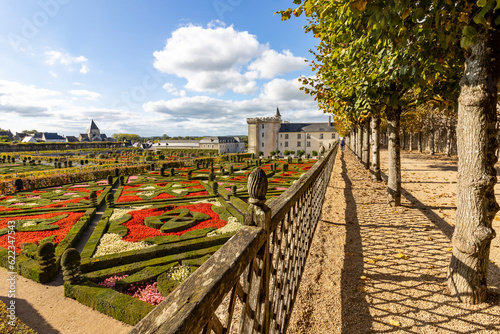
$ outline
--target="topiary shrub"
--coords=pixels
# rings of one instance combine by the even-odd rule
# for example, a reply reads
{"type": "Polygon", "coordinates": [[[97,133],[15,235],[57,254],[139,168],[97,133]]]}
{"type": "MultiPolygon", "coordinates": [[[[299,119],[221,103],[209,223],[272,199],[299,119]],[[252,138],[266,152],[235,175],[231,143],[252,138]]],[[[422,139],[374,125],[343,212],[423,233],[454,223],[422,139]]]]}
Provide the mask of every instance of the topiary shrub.
{"type": "Polygon", "coordinates": [[[105,198],[106,203],[107,207],[112,208],[114,207],[114,197],[112,193],[108,193],[105,198]]]}
{"type": "Polygon", "coordinates": [[[24,186],[23,184],[23,180],[19,178],[18,177],[15,181],[14,186],[15,184],[16,191],[18,191],[18,192],[23,190],[24,186]]]}
{"type": "Polygon", "coordinates": [[[112,175],[108,175],[107,177],[107,181],[109,185],[112,185],[113,183],[113,177],[112,175]]]}
{"type": "Polygon", "coordinates": [[[56,260],[55,257],[55,245],[51,242],[47,242],[42,244],[38,248],[37,253],[39,268],[42,273],[50,273],[54,268],[56,260]]]}
{"type": "Polygon", "coordinates": [[[90,205],[93,207],[97,207],[97,194],[95,190],[94,190],[90,192],[89,197],[90,205]]]}
{"type": "Polygon", "coordinates": [[[80,253],[74,248],[68,248],[63,254],[61,258],[61,262],[63,273],[63,279],[65,283],[74,284],[80,282],[80,264],[81,260],[80,253]]]}

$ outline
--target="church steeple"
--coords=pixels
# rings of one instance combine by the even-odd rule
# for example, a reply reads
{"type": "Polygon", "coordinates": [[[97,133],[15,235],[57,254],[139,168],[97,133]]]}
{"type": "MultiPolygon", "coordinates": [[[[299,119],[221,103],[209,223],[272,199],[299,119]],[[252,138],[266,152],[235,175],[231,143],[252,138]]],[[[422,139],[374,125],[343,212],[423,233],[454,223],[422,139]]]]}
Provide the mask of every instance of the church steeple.
{"type": "Polygon", "coordinates": [[[278,107],[277,106],[276,112],[274,116],[275,117],[281,117],[281,115],[278,107]]]}

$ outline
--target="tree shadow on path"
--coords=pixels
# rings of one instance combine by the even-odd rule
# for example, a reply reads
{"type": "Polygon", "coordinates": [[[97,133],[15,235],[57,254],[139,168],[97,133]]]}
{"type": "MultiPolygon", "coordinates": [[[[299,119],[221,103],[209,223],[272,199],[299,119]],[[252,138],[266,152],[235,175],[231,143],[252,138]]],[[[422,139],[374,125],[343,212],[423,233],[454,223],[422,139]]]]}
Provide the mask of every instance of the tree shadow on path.
{"type": "MultiPolygon", "coordinates": [[[[352,183],[347,170],[344,152],[339,156],[342,164],[342,177],[345,184],[344,192],[344,196],[346,204],[345,215],[346,237],[344,249],[345,256],[343,269],[341,275],[342,326],[342,332],[347,334],[352,333],[352,329],[356,328],[358,333],[370,333],[373,319],[369,311],[369,306],[366,300],[366,294],[363,290],[359,289],[359,277],[363,276],[364,264],[361,234],[357,211],[357,205],[352,190],[352,183]]],[[[353,155],[349,155],[349,158],[354,159],[353,155]]]]}

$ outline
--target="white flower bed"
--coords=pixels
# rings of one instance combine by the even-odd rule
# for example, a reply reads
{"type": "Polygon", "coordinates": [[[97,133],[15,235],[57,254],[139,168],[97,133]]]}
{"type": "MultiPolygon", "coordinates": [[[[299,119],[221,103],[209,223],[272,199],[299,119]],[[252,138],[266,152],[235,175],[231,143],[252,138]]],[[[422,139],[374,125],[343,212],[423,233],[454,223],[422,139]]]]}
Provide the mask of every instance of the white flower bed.
{"type": "Polygon", "coordinates": [[[184,189],[175,189],[173,190],[171,191],[177,194],[179,194],[185,191],[184,189]]]}
{"type": "Polygon", "coordinates": [[[156,188],[153,186],[145,186],[147,187],[141,187],[137,189],[139,190],[152,190],[156,188]]]}
{"type": "Polygon", "coordinates": [[[136,194],[139,196],[149,197],[154,195],[154,191],[143,191],[136,194]]]}
{"type": "Polygon", "coordinates": [[[123,241],[119,235],[114,233],[107,233],[102,236],[96,251],[93,257],[97,257],[116,253],[129,251],[134,250],[139,250],[149,248],[156,246],[155,244],[151,244],[147,242],[142,241],[138,242],[131,242],[123,241]]]}
{"type": "Polygon", "coordinates": [[[169,270],[168,275],[171,279],[180,282],[182,282],[189,277],[190,273],[190,267],[185,265],[181,265],[172,268],[169,270]]]}
{"type": "Polygon", "coordinates": [[[176,184],[172,185],[172,187],[181,187],[183,186],[179,184],[176,184]]]}
{"type": "Polygon", "coordinates": [[[204,203],[211,204],[217,207],[222,207],[222,205],[218,200],[212,199],[205,199],[207,200],[191,201],[189,202],[192,204],[202,204],[204,203]]]}
{"type": "Polygon", "coordinates": [[[208,233],[206,237],[212,237],[223,234],[228,233],[236,232],[237,231],[243,226],[238,220],[236,217],[229,217],[228,222],[225,226],[213,231],[208,233]]]}
{"type": "Polygon", "coordinates": [[[110,222],[121,219],[125,215],[129,212],[133,210],[141,210],[146,209],[151,207],[151,205],[148,205],[144,206],[128,207],[120,209],[115,208],[109,220],[110,220],[110,222]]]}
{"type": "Polygon", "coordinates": [[[22,226],[23,227],[36,226],[37,225],[36,222],[32,221],[30,221],[23,223],[22,226]]]}

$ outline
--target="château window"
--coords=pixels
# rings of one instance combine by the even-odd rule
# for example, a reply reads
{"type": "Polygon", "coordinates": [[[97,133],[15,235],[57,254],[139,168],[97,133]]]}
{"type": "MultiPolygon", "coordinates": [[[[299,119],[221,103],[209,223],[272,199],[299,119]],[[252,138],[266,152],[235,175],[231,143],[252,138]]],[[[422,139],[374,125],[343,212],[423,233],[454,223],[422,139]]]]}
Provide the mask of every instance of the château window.
{"type": "Polygon", "coordinates": [[[285,134],[285,139],[288,139],[288,134],[285,134]]]}
{"type": "Polygon", "coordinates": [[[264,124],[263,125],[262,123],[261,128],[264,129],[264,124]]]}
{"type": "Polygon", "coordinates": [[[319,139],[323,139],[323,134],[320,134],[319,137],[319,139]]]}
{"type": "Polygon", "coordinates": [[[264,143],[263,142],[261,146],[264,147],[264,143]]]}
{"type": "Polygon", "coordinates": [[[288,147],[288,142],[285,142],[285,147],[288,147]]]}
{"type": "Polygon", "coordinates": [[[301,134],[297,134],[297,139],[301,139],[301,134]]]}
{"type": "Polygon", "coordinates": [[[297,143],[297,147],[300,147],[301,146],[301,142],[299,140],[297,143]]]}
{"type": "Polygon", "coordinates": [[[331,138],[334,139],[335,139],[335,135],[336,134],[332,133],[331,138]]]}
{"type": "Polygon", "coordinates": [[[306,138],[309,139],[311,139],[311,135],[310,134],[306,134],[306,138]]]}
{"type": "Polygon", "coordinates": [[[308,140],[306,144],[308,148],[309,147],[311,146],[311,142],[309,141],[308,140]]]}
{"type": "Polygon", "coordinates": [[[264,137],[264,132],[262,132],[262,137],[264,137]]]}

